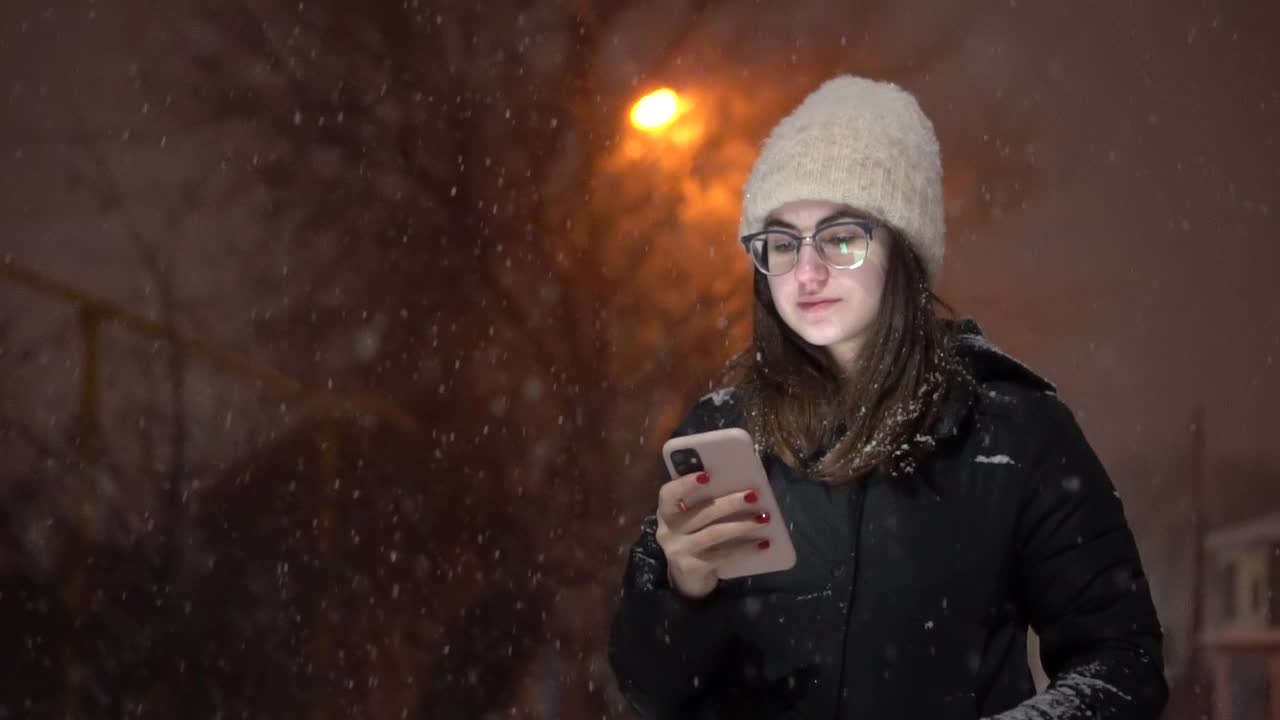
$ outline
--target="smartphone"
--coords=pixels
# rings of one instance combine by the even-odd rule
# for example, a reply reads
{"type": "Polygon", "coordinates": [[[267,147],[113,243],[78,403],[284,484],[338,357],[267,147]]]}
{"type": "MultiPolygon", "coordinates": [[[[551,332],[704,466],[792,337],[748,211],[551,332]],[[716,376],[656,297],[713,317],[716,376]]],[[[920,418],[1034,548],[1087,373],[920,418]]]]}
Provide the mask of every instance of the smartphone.
{"type": "Polygon", "coordinates": [[[684,500],[689,506],[733,492],[755,490],[760,499],[757,503],[744,507],[743,518],[765,510],[770,514],[770,522],[748,537],[756,540],[769,539],[769,549],[746,554],[721,566],[717,575],[724,579],[775,572],[792,568],[796,563],[795,549],[764,469],[755,451],[753,440],[748,432],[740,428],[726,428],[669,439],[663,446],[664,460],[671,478],[703,471],[709,472],[711,483],[697,486],[684,500]]]}

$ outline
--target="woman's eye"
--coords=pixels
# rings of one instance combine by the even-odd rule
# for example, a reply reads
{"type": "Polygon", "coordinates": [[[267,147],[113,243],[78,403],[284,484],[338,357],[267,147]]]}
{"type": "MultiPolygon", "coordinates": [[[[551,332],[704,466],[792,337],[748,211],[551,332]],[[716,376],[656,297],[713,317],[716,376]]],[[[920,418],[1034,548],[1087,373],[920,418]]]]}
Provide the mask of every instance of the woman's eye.
{"type": "Polygon", "coordinates": [[[852,235],[840,235],[842,236],[831,237],[826,239],[825,243],[828,249],[843,254],[850,254],[854,252],[855,246],[859,240],[859,237],[852,235]]]}

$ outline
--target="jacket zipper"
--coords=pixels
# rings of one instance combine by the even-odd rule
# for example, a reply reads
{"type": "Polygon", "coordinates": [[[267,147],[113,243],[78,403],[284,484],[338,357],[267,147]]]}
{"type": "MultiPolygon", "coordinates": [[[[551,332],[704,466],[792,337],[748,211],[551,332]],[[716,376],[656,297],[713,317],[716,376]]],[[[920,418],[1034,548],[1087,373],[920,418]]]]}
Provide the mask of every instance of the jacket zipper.
{"type": "Polygon", "coordinates": [[[857,577],[859,543],[865,499],[867,477],[856,481],[858,484],[851,496],[851,514],[852,518],[850,559],[849,594],[846,603],[844,625],[842,636],[841,659],[838,677],[836,710],[834,718],[838,720],[842,717],[843,703],[845,691],[845,674],[848,663],[849,635],[852,622],[852,616],[857,577]]]}

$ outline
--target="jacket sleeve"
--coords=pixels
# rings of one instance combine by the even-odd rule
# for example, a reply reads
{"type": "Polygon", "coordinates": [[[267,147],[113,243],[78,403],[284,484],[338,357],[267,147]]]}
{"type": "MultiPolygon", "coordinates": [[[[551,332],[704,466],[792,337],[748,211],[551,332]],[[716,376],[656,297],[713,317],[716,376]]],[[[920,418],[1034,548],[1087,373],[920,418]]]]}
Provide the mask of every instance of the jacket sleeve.
{"type": "MultiPolygon", "coordinates": [[[[610,628],[608,657],[621,693],[642,718],[688,717],[700,706],[729,645],[730,631],[718,589],[697,600],[683,596],[669,584],[666,557],[656,538],[657,517],[651,514],[643,520],[639,539],[631,547],[623,577],[620,599],[610,628]]],[[[732,395],[727,393],[714,400],[701,400],[673,433],[673,437],[726,426],[736,419],[732,395]]]]}
{"type": "Polygon", "coordinates": [[[1157,719],[1167,702],[1168,690],[1163,668],[1163,636],[1132,532],[1128,526],[1118,493],[1069,409],[1056,398],[1042,394],[1043,404],[1035,403],[1036,416],[1027,418],[1028,427],[1036,428],[1039,449],[1018,524],[1017,555],[1018,594],[1030,623],[1040,638],[1041,658],[1050,682],[1046,690],[1009,711],[996,716],[996,720],[1157,719]]]}
{"type": "Polygon", "coordinates": [[[686,598],[669,585],[665,556],[655,537],[657,519],[651,514],[643,520],[641,536],[631,549],[623,580],[621,598],[611,626],[608,651],[610,663],[622,694],[642,718],[680,717],[697,703],[722,655],[728,634],[722,612],[717,612],[717,591],[698,599],[686,598]]]}

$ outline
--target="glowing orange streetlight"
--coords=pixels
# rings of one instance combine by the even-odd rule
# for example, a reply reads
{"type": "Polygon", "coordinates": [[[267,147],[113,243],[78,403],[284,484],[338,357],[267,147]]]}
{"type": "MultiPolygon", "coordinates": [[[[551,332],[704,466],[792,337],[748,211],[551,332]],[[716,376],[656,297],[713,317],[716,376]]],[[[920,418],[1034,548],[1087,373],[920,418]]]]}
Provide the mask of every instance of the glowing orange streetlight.
{"type": "Polygon", "coordinates": [[[677,115],[679,107],[679,99],[676,93],[668,88],[663,88],[645,96],[635,103],[630,114],[630,120],[635,127],[646,132],[653,132],[661,129],[671,123],[677,115]]]}

